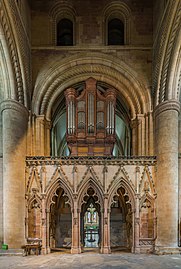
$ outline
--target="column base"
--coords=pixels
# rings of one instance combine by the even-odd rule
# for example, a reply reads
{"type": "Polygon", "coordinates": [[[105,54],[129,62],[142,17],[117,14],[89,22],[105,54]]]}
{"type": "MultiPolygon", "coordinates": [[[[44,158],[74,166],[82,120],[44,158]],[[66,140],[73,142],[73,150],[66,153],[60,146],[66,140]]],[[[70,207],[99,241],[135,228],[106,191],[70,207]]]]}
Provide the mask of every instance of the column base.
{"type": "Polygon", "coordinates": [[[41,254],[43,255],[51,253],[50,252],[49,253],[47,248],[41,248],[41,254]]]}
{"type": "Polygon", "coordinates": [[[111,254],[111,250],[110,247],[103,247],[100,249],[100,253],[103,254],[111,254]]]}
{"type": "Polygon", "coordinates": [[[46,254],[50,254],[51,252],[51,251],[50,247],[47,247],[46,250],[46,254]]]}
{"type": "Polygon", "coordinates": [[[181,254],[181,247],[169,247],[155,246],[155,249],[154,254],[158,255],[162,255],[175,254],[181,254]]]}
{"type": "Polygon", "coordinates": [[[135,249],[130,252],[137,254],[140,254],[140,247],[135,247],[135,249]]]}
{"type": "Polygon", "coordinates": [[[72,247],[71,250],[71,254],[80,254],[82,252],[80,247],[76,248],[72,247]]]}

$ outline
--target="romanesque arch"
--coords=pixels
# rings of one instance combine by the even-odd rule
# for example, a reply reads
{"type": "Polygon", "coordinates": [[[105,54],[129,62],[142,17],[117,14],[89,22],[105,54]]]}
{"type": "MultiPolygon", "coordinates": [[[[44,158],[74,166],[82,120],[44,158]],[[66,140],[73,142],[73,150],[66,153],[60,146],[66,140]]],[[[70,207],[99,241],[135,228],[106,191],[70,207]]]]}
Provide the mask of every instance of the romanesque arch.
{"type": "Polygon", "coordinates": [[[48,120],[50,117],[51,108],[57,98],[63,90],[81,81],[86,80],[89,76],[93,76],[97,80],[104,82],[118,89],[125,98],[130,106],[132,117],[133,119],[138,114],[145,113],[151,110],[151,99],[149,91],[144,85],[142,78],[138,79],[139,75],[126,64],[117,60],[117,59],[111,56],[106,56],[100,53],[90,53],[89,56],[82,54],[77,58],[77,56],[69,57],[69,59],[61,60],[61,66],[59,60],[53,64],[50,62],[41,72],[36,81],[32,103],[34,112],[38,115],[44,114],[48,120]],[[45,81],[43,77],[47,77],[50,79],[45,81]],[[54,90],[56,87],[56,93],[54,90]]]}

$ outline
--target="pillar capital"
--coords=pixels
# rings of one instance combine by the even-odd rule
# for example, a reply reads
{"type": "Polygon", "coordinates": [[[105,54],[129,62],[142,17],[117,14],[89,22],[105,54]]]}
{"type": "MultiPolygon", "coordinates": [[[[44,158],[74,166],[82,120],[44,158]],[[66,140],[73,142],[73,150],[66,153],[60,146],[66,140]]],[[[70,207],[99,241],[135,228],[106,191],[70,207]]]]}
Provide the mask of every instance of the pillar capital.
{"type": "Polygon", "coordinates": [[[10,110],[14,110],[18,112],[22,113],[23,116],[28,118],[29,113],[26,107],[17,101],[12,99],[8,99],[6,100],[5,100],[1,103],[0,108],[1,113],[5,110],[12,109],[10,110]]]}
{"type": "Polygon", "coordinates": [[[155,111],[154,109],[154,113],[155,117],[156,117],[163,112],[170,110],[174,110],[178,112],[179,114],[180,110],[180,102],[174,99],[170,100],[167,100],[163,102],[156,106],[155,111]]]}

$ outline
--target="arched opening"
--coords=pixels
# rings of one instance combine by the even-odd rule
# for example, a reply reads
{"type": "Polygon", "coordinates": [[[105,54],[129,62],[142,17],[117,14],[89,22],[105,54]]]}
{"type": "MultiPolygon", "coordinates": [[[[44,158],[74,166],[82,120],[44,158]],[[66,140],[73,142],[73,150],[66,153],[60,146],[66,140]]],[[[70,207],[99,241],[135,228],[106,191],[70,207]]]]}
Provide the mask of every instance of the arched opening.
{"type": "MultiPolygon", "coordinates": [[[[116,157],[123,156],[131,156],[131,116],[130,109],[122,95],[117,92],[116,102],[115,117],[115,129],[116,139],[113,148],[112,155],[116,157]]],[[[66,137],[67,125],[68,125],[66,117],[66,105],[64,93],[62,92],[54,105],[52,109],[52,118],[51,141],[51,156],[70,156],[70,151],[68,147],[66,137]]],[[[103,82],[97,81],[97,88],[102,96],[111,86],[103,82]]],[[[75,89],[77,97],[81,94],[84,88],[84,82],[81,82],[71,87],[75,89]]],[[[97,117],[100,117],[100,113],[99,111],[97,117]]]]}
{"type": "Polygon", "coordinates": [[[81,222],[80,224],[81,240],[81,245],[84,250],[85,251],[90,249],[91,248],[96,249],[100,248],[101,242],[101,216],[100,205],[98,202],[98,198],[95,193],[95,192],[92,187],[89,187],[85,196],[84,197],[84,201],[81,208],[81,214],[80,218],[81,222]]]}
{"type": "Polygon", "coordinates": [[[40,204],[36,201],[38,200],[34,199],[31,204],[28,211],[28,238],[41,238],[41,211],[40,204]]]}
{"type": "Polygon", "coordinates": [[[124,24],[120,19],[116,18],[115,18],[108,21],[108,45],[124,45],[124,24]]]}
{"type": "Polygon", "coordinates": [[[73,22],[71,20],[64,18],[59,21],[57,25],[57,46],[72,46],[73,44],[73,22]]]}
{"type": "Polygon", "coordinates": [[[153,239],[154,237],[154,211],[152,203],[146,198],[142,204],[140,211],[140,237],[141,239],[146,238],[148,239],[149,238],[153,239]]]}
{"type": "Polygon", "coordinates": [[[58,250],[62,248],[70,249],[71,248],[72,240],[72,217],[71,208],[68,202],[68,199],[63,189],[59,188],[56,192],[56,194],[53,198],[53,203],[51,204],[50,211],[50,223],[49,227],[50,243],[50,248],[53,250],[58,250]]]}
{"type": "Polygon", "coordinates": [[[133,235],[132,214],[132,209],[131,205],[129,201],[129,197],[124,188],[122,187],[121,187],[117,190],[117,194],[112,198],[114,198],[114,202],[112,203],[110,217],[110,242],[111,250],[112,252],[117,251],[123,250],[126,251],[131,251],[132,246],[133,242],[132,241],[133,235]]]}

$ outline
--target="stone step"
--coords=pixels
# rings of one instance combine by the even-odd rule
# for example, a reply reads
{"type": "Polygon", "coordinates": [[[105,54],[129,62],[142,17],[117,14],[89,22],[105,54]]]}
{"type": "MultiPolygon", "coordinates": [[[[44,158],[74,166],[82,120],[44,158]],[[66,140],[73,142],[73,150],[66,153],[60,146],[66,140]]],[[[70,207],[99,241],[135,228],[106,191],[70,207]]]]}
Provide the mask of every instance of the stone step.
{"type": "Polygon", "coordinates": [[[0,256],[15,256],[13,255],[22,256],[23,254],[23,249],[8,249],[6,250],[0,249],[0,256]]]}

